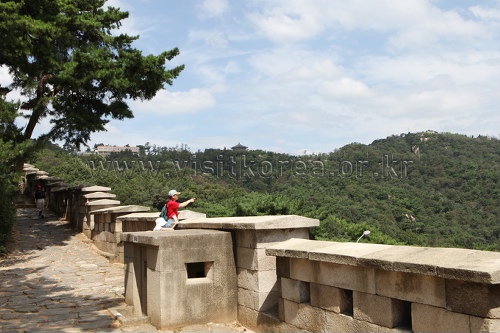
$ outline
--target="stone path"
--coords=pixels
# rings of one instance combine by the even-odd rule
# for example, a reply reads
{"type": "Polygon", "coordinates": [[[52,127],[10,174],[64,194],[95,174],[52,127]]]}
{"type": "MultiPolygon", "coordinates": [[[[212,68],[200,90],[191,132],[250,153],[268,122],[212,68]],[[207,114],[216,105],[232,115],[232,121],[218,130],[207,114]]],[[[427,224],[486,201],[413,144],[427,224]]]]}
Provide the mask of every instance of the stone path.
{"type": "MultiPolygon", "coordinates": [[[[124,273],[122,264],[112,264],[104,257],[92,250],[90,241],[82,234],[70,229],[67,222],[51,215],[43,219],[38,219],[35,208],[19,208],[17,212],[17,224],[14,235],[14,249],[8,256],[0,258],[0,331],[5,333],[12,332],[24,333],[33,332],[158,332],[156,328],[144,322],[117,320],[121,310],[128,311],[124,301],[124,273]]],[[[222,325],[210,324],[182,328],[176,332],[242,332],[247,330],[237,324],[222,325]]]]}

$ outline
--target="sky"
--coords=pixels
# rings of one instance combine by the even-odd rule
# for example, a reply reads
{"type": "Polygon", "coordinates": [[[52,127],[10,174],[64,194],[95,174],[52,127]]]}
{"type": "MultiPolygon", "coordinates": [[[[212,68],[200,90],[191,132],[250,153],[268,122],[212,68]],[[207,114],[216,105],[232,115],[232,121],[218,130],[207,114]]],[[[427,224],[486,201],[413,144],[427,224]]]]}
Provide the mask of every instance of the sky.
{"type": "MultiPolygon", "coordinates": [[[[149,101],[129,101],[135,117],[121,121],[113,120],[106,126],[107,132],[93,133],[89,146],[100,143],[112,145],[155,145],[165,147],[187,147],[194,152],[208,148],[229,148],[239,143],[250,148],[292,154],[328,153],[354,142],[366,144],[389,136],[430,130],[470,135],[500,136],[500,0],[408,0],[402,1],[382,0],[112,0],[106,3],[130,13],[118,32],[141,36],[133,45],[145,54],[155,54],[178,47],[181,53],[167,64],[167,69],[184,63],[185,69],[177,79],[149,101]]],[[[36,128],[35,134],[48,131],[48,118],[36,128]]],[[[0,67],[0,82],[6,82],[7,69],[0,67]]]]}

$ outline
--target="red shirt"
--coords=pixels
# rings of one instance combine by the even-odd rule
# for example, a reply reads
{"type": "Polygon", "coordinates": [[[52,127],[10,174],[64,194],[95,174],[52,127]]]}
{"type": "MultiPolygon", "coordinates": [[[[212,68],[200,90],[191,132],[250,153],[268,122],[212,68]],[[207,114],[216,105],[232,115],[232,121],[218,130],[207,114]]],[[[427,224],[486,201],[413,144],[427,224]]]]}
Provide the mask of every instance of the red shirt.
{"type": "Polygon", "coordinates": [[[167,204],[167,217],[170,219],[174,219],[174,217],[175,215],[178,219],[178,215],[179,203],[173,200],[169,200],[169,201],[167,204]]]}

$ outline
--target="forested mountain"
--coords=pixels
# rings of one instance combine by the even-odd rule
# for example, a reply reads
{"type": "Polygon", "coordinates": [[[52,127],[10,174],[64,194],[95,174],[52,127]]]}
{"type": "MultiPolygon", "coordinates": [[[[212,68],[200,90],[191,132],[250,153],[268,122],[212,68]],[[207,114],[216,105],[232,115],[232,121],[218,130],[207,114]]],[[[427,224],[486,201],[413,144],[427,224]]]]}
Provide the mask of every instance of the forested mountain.
{"type": "Polygon", "coordinates": [[[355,241],[366,230],[371,230],[370,237],[363,237],[362,242],[443,247],[457,247],[500,251],[500,143],[499,139],[480,136],[474,138],[456,134],[428,131],[421,133],[409,133],[377,140],[368,145],[352,143],[330,153],[296,156],[259,150],[240,151],[212,149],[195,152],[171,148],[142,145],[139,156],[126,152],[109,155],[106,159],[95,155],[85,156],[68,154],[59,149],[47,149],[32,161],[37,167],[63,179],[71,185],[83,184],[109,186],[123,204],[138,204],[158,209],[166,200],[166,193],[173,188],[183,192],[181,198],[197,197],[196,203],[189,208],[206,213],[208,217],[277,214],[295,214],[320,219],[321,225],[310,232],[314,239],[342,241],[355,241]]]}

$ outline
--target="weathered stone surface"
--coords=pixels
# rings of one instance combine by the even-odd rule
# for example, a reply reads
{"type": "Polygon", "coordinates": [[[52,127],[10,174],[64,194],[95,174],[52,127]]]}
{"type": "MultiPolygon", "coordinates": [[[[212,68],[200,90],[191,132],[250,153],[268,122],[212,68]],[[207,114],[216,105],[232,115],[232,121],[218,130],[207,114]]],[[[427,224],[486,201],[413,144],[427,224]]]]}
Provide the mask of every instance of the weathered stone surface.
{"type": "Polygon", "coordinates": [[[293,238],[302,239],[309,239],[309,229],[306,227],[297,227],[299,228],[279,229],[258,229],[254,230],[250,229],[235,229],[236,240],[236,244],[238,247],[257,248],[262,248],[266,249],[276,244],[293,238]]]}
{"type": "Polygon", "coordinates": [[[284,299],[283,303],[284,307],[284,312],[285,322],[292,325],[306,330],[312,332],[322,332],[325,325],[326,320],[325,311],[319,308],[313,307],[307,304],[303,304],[297,303],[284,299]]]}
{"type": "Polygon", "coordinates": [[[353,294],[353,317],[356,319],[373,323],[384,327],[393,328],[398,325],[402,324],[405,320],[409,321],[411,316],[410,312],[411,310],[409,302],[405,302],[391,298],[355,291],[353,294]]]}
{"type": "Polygon", "coordinates": [[[319,263],[311,261],[306,259],[298,258],[289,258],[290,262],[290,278],[301,281],[310,282],[317,282],[318,274],[319,270],[318,267],[319,263]]]}
{"type": "MultiPolygon", "coordinates": [[[[159,216],[160,212],[131,212],[130,214],[124,215],[117,217],[117,220],[124,222],[129,222],[133,223],[136,222],[147,221],[154,222],[159,216]]],[[[178,225],[178,229],[181,229],[181,223],[182,225],[182,220],[194,217],[205,217],[206,215],[202,213],[193,212],[189,210],[179,210],[179,220],[181,221],[178,225]]]]}
{"type": "Polygon", "coordinates": [[[330,244],[330,246],[319,248],[311,251],[309,255],[309,259],[312,260],[348,265],[360,265],[360,259],[365,257],[373,253],[376,253],[393,246],[388,245],[374,244],[358,243],[347,243],[325,242],[330,244]]]}
{"type": "MultiPolygon", "coordinates": [[[[386,333],[410,333],[414,332],[410,329],[400,328],[390,328],[384,327],[368,322],[360,320],[355,319],[351,316],[327,311],[325,313],[326,323],[323,332],[344,332],[348,333],[355,332],[386,333]]],[[[433,332],[439,332],[438,330],[433,332]]]]}
{"type": "Polygon", "coordinates": [[[376,270],[376,294],[383,296],[414,302],[442,307],[446,307],[445,284],[445,280],[438,277],[419,274],[397,272],[376,270]]]}
{"type": "Polygon", "coordinates": [[[290,240],[273,246],[267,249],[269,255],[289,257],[300,257],[318,261],[357,266],[363,266],[376,267],[377,269],[424,274],[465,281],[492,284],[500,284],[500,253],[496,252],[449,248],[427,248],[358,243],[342,243],[326,242],[321,242],[310,240],[290,240]]]}
{"type": "Polygon", "coordinates": [[[219,229],[278,229],[299,228],[319,226],[319,220],[295,215],[275,215],[271,216],[256,216],[234,217],[199,218],[193,218],[186,221],[183,227],[190,228],[219,229]]]}
{"type": "Polygon", "coordinates": [[[127,205],[123,206],[118,206],[101,209],[92,211],[92,214],[96,215],[101,214],[118,214],[129,213],[144,212],[148,212],[151,210],[149,207],[137,205],[127,205]]]}
{"type": "Polygon", "coordinates": [[[477,333],[481,333],[500,332],[500,319],[495,319],[483,318],[471,316],[470,318],[470,322],[471,332],[477,333]]]}
{"type": "Polygon", "coordinates": [[[109,193],[105,192],[92,192],[90,193],[81,195],[86,199],[90,200],[101,199],[108,199],[115,198],[116,196],[116,194],[109,193]]]}
{"type": "Polygon", "coordinates": [[[310,287],[308,283],[301,281],[285,278],[281,278],[281,288],[282,292],[281,294],[282,298],[289,300],[296,303],[301,303],[310,302],[310,287]]]}
{"type": "Polygon", "coordinates": [[[253,270],[275,270],[276,266],[276,257],[272,256],[267,256],[264,248],[257,249],[253,249],[240,247],[237,247],[236,251],[237,257],[237,267],[242,268],[253,270]]]}
{"type": "Polygon", "coordinates": [[[317,262],[318,270],[315,274],[316,278],[314,282],[349,290],[358,291],[375,294],[376,292],[375,273],[375,269],[367,267],[343,265],[331,263],[317,262]]]}
{"type": "Polygon", "coordinates": [[[446,279],[446,308],[451,311],[460,313],[469,314],[481,317],[490,318],[500,318],[500,285],[494,285],[482,284],[464,281],[452,280],[446,279]]]}
{"type": "Polygon", "coordinates": [[[188,325],[205,323],[209,321],[222,322],[237,320],[237,284],[236,269],[233,255],[231,234],[223,231],[195,229],[172,231],[124,233],[122,238],[125,244],[124,258],[126,267],[125,294],[126,301],[135,308],[146,309],[152,324],[161,330],[188,325]],[[146,295],[141,295],[141,289],[147,284],[146,295]]]}
{"type": "Polygon", "coordinates": [[[353,302],[352,291],[350,291],[340,288],[333,287],[321,284],[312,283],[310,284],[311,290],[311,297],[310,301],[312,306],[318,307],[324,309],[328,311],[332,311],[336,313],[353,313],[353,302]]]}
{"type": "MultiPolygon", "coordinates": [[[[117,205],[121,204],[119,203],[121,202],[117,200],[105,199],[101,199],[99,200],[89,201],[85,203],[85,206],[102,206],[104,207],[100,209],[108,208],[108,206],[117,205]]],[[[96,210],[98,209],[100,208],[96,208],[96,210]]]]}
{"type": "Polygon", "coordinates": [[[81,192],[107,192],[111,191],[111,188],[107,187],[99,186],[88,186],[90,187],[85,187],[81,188],[81,192]]]}
{"type": "Polygon", "coordinates": [[[277,291],[277,281],[276,272],[273,270],[264,271],[250,270],[238,268],[237,270],[238,282],[238,287],[258,292],[262,292],[277,291]]]}
{"type": "Polygon", "coordinates": [[[413,303],[411,312],[412,314],[412,328],[414,332],[451,332],[449,333],[458,332],[456,333],[470,332],[470,323],[469,325],[470,316],[468,315],[454,313],[442,308],[417,303],[413,303]]]}
{"type": "Polygon", "coordinates": [[[273,246],[266,248],[266,252],[268,255],[279,256],[294,258],[310,258],[311,253],[316,250],[331,246],[333,242],[325,241],[313,241],[306,239],[300,239],[294,238],[279,243],[273,246]]]}

